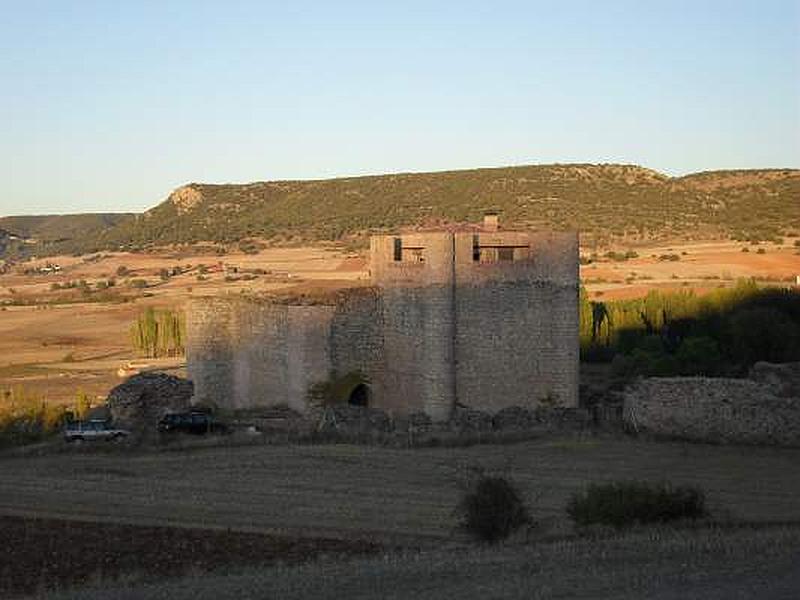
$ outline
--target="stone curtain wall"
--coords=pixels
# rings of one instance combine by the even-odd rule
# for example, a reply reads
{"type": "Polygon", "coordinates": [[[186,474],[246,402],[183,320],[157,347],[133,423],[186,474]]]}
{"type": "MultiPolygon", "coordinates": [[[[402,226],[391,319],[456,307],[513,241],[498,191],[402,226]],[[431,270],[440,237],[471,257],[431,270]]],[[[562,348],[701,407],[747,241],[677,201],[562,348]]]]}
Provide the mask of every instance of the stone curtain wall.
{"type": "Polygon", "coordinates": [[[187,308],[187,365],[188,375],[194,384],[194,402],[204,404],[220,404],[222,400],[232,397],[233,381],[233,326],[232,322],[233,314],[230,302],[223,298],[190,299],[187,308]]]}
{"type": "Polygon", "coordinates": [[[692,378],[656,378],[644,379],[627,388],[624,393],[623,420],[634,430],[698,441],[800,446],[800,398],[780,397],[772,386],[746,379],[692,378]]]}
{"type": "Polygon", "coordinates": [[[295,410],[306,411],[307,391],[313,384],[327,379],[331,370],[329,341],[331,321],[335,310],[333,306],[296,306],[242,298],[203,298],[192,300],[189,304],[187,361],[189,377],[195,382],[195,403],[212,403],[228,409],[239,409],[260,406],[285,405],[295,410]]]}

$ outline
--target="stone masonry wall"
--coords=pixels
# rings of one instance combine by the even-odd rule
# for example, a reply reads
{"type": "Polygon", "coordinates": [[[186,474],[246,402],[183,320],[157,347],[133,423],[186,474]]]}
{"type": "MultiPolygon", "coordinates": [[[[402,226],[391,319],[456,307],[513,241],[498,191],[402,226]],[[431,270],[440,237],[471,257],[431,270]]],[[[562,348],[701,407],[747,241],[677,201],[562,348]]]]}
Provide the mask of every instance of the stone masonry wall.
{"type": "Polygon", "coordinates": [[[239,409],[260,406],[286,405],[298,411],[305,411],[308,387],[327,378],[330,372],[330,325],[335,309],[331,306],[297,306],[271,303],[254,299],[221,297],[196,299],[190,303],[187,323],[188,335],[187,360],[189,376],[195,383],[194,402],[199,403],[212,403],[228,409],[239,409]]]}
{"type": "Polygon", "coordinates": [[[404,247],[423,249],[424,262],[394,261],[394,236],[378,236],[371,239],[371,275],[380,292],[379,313],[378,317],[382,330],[383,347],[382,380],[377,391],[383,405],[389,411],[411,412],[421,410],[437,421],[448,420],[455,406],[455,367],[454,239],[452,234],[446,232],[406,235],[401,237],[404,247]]]}
{"type": "Polygon", "coordinates": [[[632,429],[658,434],[699,441],[800,446],[800,398],[778,397],[770,386],[746,379],[734,379],[687,377],[683,378],[656,378],[644,379],[627,388],[624,393],[623,419],[632,429]]]}
{"type": "Polygon", "coordinates": [[[232,313],[229,302],[222,298],[205,298],[190,300],[187,307],[187,363],[188,375],[194,384],[194,403],[218,403],[218,399],[229,397],[233,386],[233,360],[232,313]]]}

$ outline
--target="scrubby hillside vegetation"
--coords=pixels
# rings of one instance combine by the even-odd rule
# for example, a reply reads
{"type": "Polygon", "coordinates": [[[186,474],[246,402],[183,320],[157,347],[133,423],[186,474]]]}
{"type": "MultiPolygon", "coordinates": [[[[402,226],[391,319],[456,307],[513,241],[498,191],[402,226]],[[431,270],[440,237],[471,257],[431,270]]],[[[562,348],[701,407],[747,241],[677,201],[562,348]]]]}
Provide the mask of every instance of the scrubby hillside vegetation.
{"type": "Polygon", "coordinates": [[[694,239],[718,237],[767,240],[786,234],[800,234],[800,171],[789,169],[707,172],[674,179],[637,165],[575,165],[528,166],[429,173],[400,174],[310,181],[283,181],[217,185],[193,183],[175,190],[164,202],[136,218],[124,218],[108,227],[94,228],[80,239],[60,244],[64,250],[141,249],[153,245],[207,241],[227,243],[251,237],[296,241],[364,239],[366,232],[402,227],[478,220],[487,209],[500,210],[505,225],[579,229],[587,238],[602,244],[615,240],[628,242],[680,237],[694,239]]]}
{"type": "Polygon", "coordinates": [[[63,249],[71,250],[80,248],[87,244],[92,245],[99,236],[110,229],[134,217],[131,213],[87,213],[85,214],[21,216],[0,217],[0,258],[5,254],[21,254],[26,250],[41,254],[59,251],[63,249]]]}

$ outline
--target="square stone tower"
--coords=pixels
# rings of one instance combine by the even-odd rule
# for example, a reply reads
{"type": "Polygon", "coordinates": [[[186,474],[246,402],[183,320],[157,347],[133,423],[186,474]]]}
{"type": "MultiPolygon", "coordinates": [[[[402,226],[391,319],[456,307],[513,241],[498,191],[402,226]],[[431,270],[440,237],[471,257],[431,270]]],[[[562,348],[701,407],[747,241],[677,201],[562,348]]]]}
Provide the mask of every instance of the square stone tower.
{"type": "Polygon", "coordinates": [[[578,401],[579,342],[578,337],[579,310],[578,239],[576,233],[500,231],[494,218],[480,229],[382,236],[372,238],[370,270],[373,284],[379,289],[379,319],[383,333],[383,367],[378,394],[389,407],[408,404],[411,398],[434,419],[446,420],[457,405],[494,412],[508,406],[534,406],[543,401],[565,406],[576,406],[578,401]]]}

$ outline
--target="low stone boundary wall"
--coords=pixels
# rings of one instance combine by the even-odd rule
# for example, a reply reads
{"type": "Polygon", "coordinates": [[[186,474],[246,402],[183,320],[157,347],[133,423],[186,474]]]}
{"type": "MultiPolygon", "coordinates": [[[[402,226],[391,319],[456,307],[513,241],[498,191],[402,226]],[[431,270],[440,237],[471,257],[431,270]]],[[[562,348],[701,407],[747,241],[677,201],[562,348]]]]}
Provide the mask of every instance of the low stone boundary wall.
{"type": "Polygon", "coordinates": [[[534,409],[510,407],[493,414],[467,408],[459,408],[448,422],[434,422],[425,413],[419,412],[393,417],[378,409],[357,407],[346,405],[333,405],[319,408],[304,416],[289,409],[266,409],[260,413],[234,418],[235,429],[250,424],[256,431],[275,441],[337,441],[402,446],[453,445],[483,441],[500,441],[531,437],[551,432],[583,431],[591,426],[591,417],[587,411],[575,408],[545,407],[534,409]]]}
{"type": "Polygon", "coordinates": [[[623,420],[632,430],[685,439],[708,442],[800,446],[800,398],[777,396],[774,387],[747,379],[686,377],[682,378],[657,378],[643,379],[628,387],[624,393],[623,420]]]}

